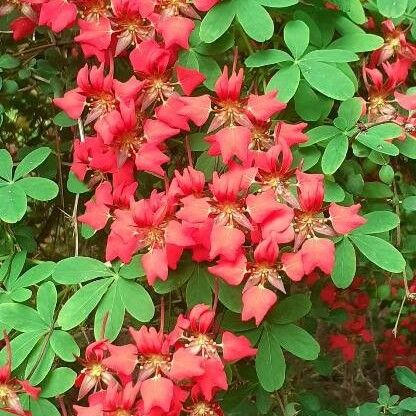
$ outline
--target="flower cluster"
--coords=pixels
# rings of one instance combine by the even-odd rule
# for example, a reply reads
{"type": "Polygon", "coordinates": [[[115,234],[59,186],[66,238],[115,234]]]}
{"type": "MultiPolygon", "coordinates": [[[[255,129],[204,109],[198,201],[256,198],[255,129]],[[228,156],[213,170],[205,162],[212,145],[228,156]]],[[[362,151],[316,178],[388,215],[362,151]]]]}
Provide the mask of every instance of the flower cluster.
{"type": "Polygon", "coordinates": [[[74,406],[78,416],[101,416],[112,415],[135,416],[179,415],[183,411],[195,416],[214,415],[223,416],[222,412],[215,400],[215,394],[221,390],[227,390],[228,386],[225,364],[254,356],[256,351],[245,336],[237,336],[227,330],[219,335],[215,325],[215,312],[208,306],[199,303],[186,316],[180,315],[173,330],[169,333],[143,326],[138,330],[130,328],[130,334],[134,343],[120,346],[114,345],[105,340],[96,341],[87,347],[85,359],[80,360],[84,368],[78,378],[79,400],[88,395],[88,407],[74,406]]]}
{"type": "Polygon", "coordinates": [[[373,337],[372,333],[367,327],[367,311],[370,305],[370,297],[363,288],[363,278],[356,276],[348,292],[337,289],[332,283],[327,284],[320,292],[320,299],[329,307],[331,311],[340,310],[346,314],[346,318],[338,332],[329,334],[328,341],[330,350],[338,350],[342,355],[343,359],[347,362],[354,360],[356,353],[357,346],[361,343],[369,343],[373,341],[373,337]]]}

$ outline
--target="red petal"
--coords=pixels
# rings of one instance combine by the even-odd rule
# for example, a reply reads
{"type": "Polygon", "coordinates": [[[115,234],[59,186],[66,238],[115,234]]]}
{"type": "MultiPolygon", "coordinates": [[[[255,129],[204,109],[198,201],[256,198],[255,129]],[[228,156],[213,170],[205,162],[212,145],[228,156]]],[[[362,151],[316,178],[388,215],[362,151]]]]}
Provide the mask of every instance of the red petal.
{"type": "Polygon", "coordinates": [[[307,240],[303,243],[301,251],[305,274],[309,274],[317,268],[321,269],[326,274],[331,274],[334,266],[335,258],[335,246],[332,240],[321,238],[312,238],[307,240]]]}
{"type": "Polygon", "coordinates": [[[141,395],[143,399],[144,405],[144,413],[147,414],[154,408],[161,408],[165,413],[169,411],[172,401],[173,397],[173,390],[174,386],[172,381],[164,377],[156,376],[156,377],[143,381],[140,389],[141,395]]]}
{"type": "Polygon", "coordinates": [[[265,316],[271,308],[277,301],[277,297],[275,293],[261,285],[257,286],[254,286],[250,288],[243,293],[242,302],[243,300],[242,319],[243,321],[247,321],[254,318],[257,326],[262,322],[265,316]]]}
{"type": "Polygon", "coordinates": [[[179,84],[181,85],[182,89],[186,95],[191,95],[195,88],[196,88],[205,81],[206,77],[200,72],[194,69],[185,68],[180,66],[176,66],[176,72],[179,84]]]}
{"type": "Polygon", "coordinates": [[[173,355],[171,363],[171,369],[169,373],[169,376],[179,381],[201,375],[204,373],[204,369],[202,365],[204,360],[201,356],[197,356],[192,354],[184,348],[179,348],[173,355]]]}
{"type": "Polygon", "coordinates": [[[329,212],[332,225],[336,232],[340,234],[347,234],[365,223],[366,219],[358,214],[358,213],[362,205],[357,204],[347,207],[345,207],[332,203],[329,208],[329,212]]]}
{"type": "Polygon", "coordinates": [[[238,360],[256,355],[258,349],[252,348],[250,341],[244,336],[237,336],[228,331],[223,334],[222,338],[223,350],[223,356],[224,360],[229,361],[238,361],[238,360]]]}

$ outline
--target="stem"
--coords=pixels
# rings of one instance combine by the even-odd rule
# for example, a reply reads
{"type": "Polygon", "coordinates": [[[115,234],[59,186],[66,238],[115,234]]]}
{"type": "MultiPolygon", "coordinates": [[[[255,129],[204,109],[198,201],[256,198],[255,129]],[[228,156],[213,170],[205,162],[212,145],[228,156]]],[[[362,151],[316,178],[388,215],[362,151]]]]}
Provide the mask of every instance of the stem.
{"type": "Polygon", "coordinates": [[[193,167],[192,152],[190,145],[189,138],[188,134],[187,136],[186,134],[185,141],[185,146],[187,154],[188,162],[189,166],[193,167]]]}
{"type": "Polygon", "coordinates": [[[164,332],[165,320],[165,303],[164,296],[161,297],[160,312],[160,331],[158,332],[162,333],[164,332]]]}
{"type": "Polygon", "coordinates": [[[60,395],[57,399],[62,413],[62,416],[68,416],[68,415],[64,401],[62,397],[60,395]]]}
{"type": "Polygon", "coordinates": [[[401,316],[405,302],[407,298],[407,297],[406,293],[403,297],[402,301],[398,315],[396,319],[395,325],[392,331],[393,334],[396,339],[397,337],[397,335],[398,327],[401,316]]]}
{"type": "Polygon", "coordinates": [[[214,278],[214,297],[213,306],[212,308],[215,314],[218,305],[219,291],[219,283],[218,278],[214,278]]]}

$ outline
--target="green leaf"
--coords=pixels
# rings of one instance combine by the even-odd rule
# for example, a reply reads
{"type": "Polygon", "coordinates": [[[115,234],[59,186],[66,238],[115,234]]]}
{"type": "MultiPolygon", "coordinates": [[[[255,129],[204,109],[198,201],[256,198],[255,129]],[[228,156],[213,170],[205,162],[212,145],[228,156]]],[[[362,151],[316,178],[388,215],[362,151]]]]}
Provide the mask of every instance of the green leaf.
{"type": "Polygon", "coordinates": [[[51,336],[50,340],[50,344],[55,353],[63,360],[67,362],[74,362],[76,357],[80,356],[80,350],[77,344],[72,336],[68,333],[64,331],[60,330],[54,330],[51,336]]]}
{"type": "Polygon", "coordinates": [[[68,176],[67,184],[67,188],[71,193],[78,194],[84,193],[90,191],[90,190],[86,184],[78,179],[75,174],[71,171],[68,176]]]}
{"type": "Polygon", "coordinates": [[[374,236],[353,234],[350,238],[354,244],[360,251],[360,252],[372,262],[383,269],[393,273],[401,273],[405,268],[405,261],[401,253],[389,243],[382,239],[374,236]]]}
{"type": "Polygon", "coordinates": [[[285,298],[281,301],[278,304],[267,316],[267,321],[273,324],[286,324],[294,322],[300,319],[309,313],[311,308],[312,304],[308,295],[304,294],[296,294],[285,298]]]}
{"type": "Polygon", "coordinates": [[[379,177],[381,181],[387,184],[392,184],[394,180],[395,173],[393,168],[389,165],[383,165],[380,169],[379,173],[379,177]]]}
{"type": "Polygon", "coordinates": [[[69,117],[64,111],[60,112],[54,116],[52,120],[54,124],[60,127],[71,127],[77,125],[78,121],[69,117]]]}
{"type": "Polygon", "coordinates": [[[22,187],[17,184],[12,184],[0,187],[0,220],[9,223],[15,223],[21,220],[26,213],[27,205],[27,198],[25,193],[22,187]]]}
{"type": "Polygon", "coordinates": [[[0,177],[1,177],[9,181],[13,180],[12,179],[12,175],[13,161],[11,156],[9,152],[5,149],[0,149],[0,177]]]}
{"type": "Polygon", "coordinates": [[[190,261],[188,261],[179,263],[177,270],[169,271],[169,278],[165,281],[160,280],[156,281],[153,287],[156,293],[161,294],[166,294],[175,290],[182,286],[188,281],[192,274],[196,265],[190,261]]]}
{"type": "Polygon", "coordinates": [[[186,301],[188,308],[190,308],[198,304],[212,305],[212,292],[210,282],[211,276],[205,266],[201,264],[197,264],[195,268],[194,272],[188,282],[186,289],[186,301]]]}
{"type": "Polygon", "coordinates": [[[19,288],[28,287],[36,284],[42,281],[51,276],[53,271],[55,267],[55,263],[50,261],[46,261],[39,264],[29,269],[16,280],[11,287],[15,290],[19,288]]]}
{"type": "Polygon", "coordinates": [[[300,1],[298,0],[257,0],[258,2],[264,6],[269,7],[274,7],[279,8],[288,7],[296,4],[300,1]]]}
{"type": "Polygon", "coordinates": [[[416,398],[406,398],[399,403],[399,408],[403,410],[408,411],[416,412],[416,398]]]}
{"type": "MultiPolygon", "coordinates": [[[[36,331],[29,331],[21,334],[17,336],[11,341],[12,357],[12,370],[13,370],[20,366],[27,357],[31,352],[39,340],[44,336],[44,332],[36,331]]],[[[0,354],[0,362],[5,364],[6,358],[6,348],[3,348],[0,354]]]]}
{"type": "Polygon", "coordinates": [[[344,120],[346,124],[345,129],[348,130],[354,127],[360,118],[362,113],[362,101],[358,98],[354,97],[345,101],[341,103],[338,112],[338,116],[344,120]]]}
{"type": "Polygon", "coordinates": [[[348,151],[349,145],[348,138],[345,134],[341,134],[331,139],[331,140],[326,147],[322,159],[321,164],[323,173],[327,175],[331,175],[335,173],[339,168],[344,161],[346,157],[348,151]]]}
{"type": "Polygon", "coordinates": [[[400,223],[400,218],[394,213],[387,211],[374,211],[364,215],[367,221],[366,223],[361,226],[353,232],[360,234],[375,234],[384,232],[392,230],[396,228],[400,223]]]}
{"type": "Polygon", "coordinates": [[[273,65],[282,62],[289,61],[293,61],[293,59],[288,53],[281,50],[273,49],[269,49],[267,50],[263,50],[257,51],[249,56],[245,61],[245,65],[250,68],[261,67],[269,65],[273,65]]]}
{"type": "Polygon", "coordinates": [[[389,198],[393,196],[393,193],[390,187],[390,186],[380,182],[366,182],[362,190],[361,194],[366,197],[372,199],[382,199],[389,198]]]}
{"type": "Polygon", "coordinates": [[[408,0],[377,0],[377,6],[380,13],[385,16],[391,18],[397,18],[402,16],[406,11],[408,3],[408,0]]]}
{"type": "Polygon", "coordinates": [[[258,42],[263,42],[273,37],[274,27],[273,21],[268,12],[258,3],[254,0],[234,0],[236,7],[237,18],[247,35],[258,42]]]}
{"type": "Polygon", "coordinates": [[[368,147],[381,153],[387,154],[393,156],[397,156],[399,153],[399,149],[395,145],[385,140],[389,140],[400,136],[403,131],[401,127],[394,123],[385,123],[372,127],[366,131],[362,132],[357,135],[356,140],[368,147]]]}
{"type": "Polygon", "coordinates": [[[298,114],[303,120],[310,121],[314,121],[318,120],[321,116],[321,103],[319,98],[317,94],[309,85],[305,80],[301,80],[298,88],[294,97],[295,105],[295,109],[298,114]]]}
{"type": "Polygon", "coordinates": [[[88,281],[100,277],[112,276],[114,274],[105,264],[98,260],[93,258],[79,256],[77,257],[72,257],[64,259],[57,263],[53,275],[55,281],[62,284],[75,284],[88,281]]]}
{"type": "Polygon", "coordinates": [[[119,275],[126,279],[134,279],[145,276],[145,273],[142,266],[142,260],[141,262],[142,255],[140,254],[132,257],[132,260],[127,264],[122,264],[118,272],[119,275]]]}
{"type": "Polygon", "coordinates": [[[289,324],[285,325],[273,326],[272,331],[273,331],[273,335],[279,342],[282,348],[288,351],[294,355],[305,360],[313,360],[317,359],[320,351],[320,347],[318,342],[306,331],[298,326],[293,324],[289,324]]]}
{"type": "Polygon", "coordinates": [[[325,50],[315,50],[310,52],[302,57],[301,61],[307,61],[311,60],[316,61],[332,63],[336,63],[351,62],[356,61],[360,58],[353,52],[347,50],[337,49],[327,49],[325,50]]]}
{"type": "Polygon", "coordinates": [[[403,208],[408,211],[416,211],[416,196],[408,196],[410,197],[406,197],[403,201],[403,208]]]}
{"type": "Polygon", "coordinates": [[[49,343],[48,337],[44,337],[37,345],[31,353],[28,359],[24,377],[26,379],[28,378],[32,385],[36,385],[42,382],[49,373],[54,361],[55,354],[49,343]],[[32,375],[29,377],[30,373],[32,375]]]}
{"type": "Polygon", "coordinates": [[[128,313],[134,318],[141,322],[148,322],[154,317],[155,309],[152,299],[146,290],[139,284],[135,282],[123,279],[119,279],[118,285],[122,301],[128,313]]]}
{"type": "Polygon", "coordinates": [[[416,391],[416,373],[407,367],[401,366],[394,368],[395,375],[400,384],[401,384],[410,389],[416,391]]]}
{"type": "Polygon", "coordinates": [[[230,0],[226,0],[217,5],[208,11],[201,23],[200,28],[200,33],[199,33],[201,40],[207,43],[212,43],[224,34],[231,25],[236,13],[235,6],[234,2],[230,0]]]}
{"type": "Polygon", "coordinates": [[[315,89],[328,97],[342,101],[352,97],[356,91],[353,83],[347,75],[335,66],[326,63],[315,61],[308,61],[306,62],[301,62],[299,66],[300,66],[302,74],[308,83],[315,89]]]}
{"type": "Polygon", "coordinates": [[[58,195],[59,189],[58,185],[50,179],[38,177],[28,177],[22,179],[17,182],[25,191],[26,195],[36,200],[43,201],[48,201],[54,199],[58,195]]]}
{"type": "Polygon", "coordinates": [[[376,35],[363,33],[352,33],[341,37],[333,42],[330,46],[331,49],[343,49],[351,51],[357,53],[362,52],[366,52],[378,49],[383,46],[385,40],[381,37],[376,35]]]}
{"type": "Polygon", "coordinates": [[[120,293],[118,283],[114,282],[106,292],[100,302],[95,315],[94,326],[94,330],[95,338],[98,339],[102,338],[101,333],[104,324],[105,322],[105,332],[104,337],[110,341],[114,341],[120,333],[124,319],[125,309],[120,293]]]}
{"type": "Polygon", "coordinates": [[[208,88],[213,91],[215,88],[216,80],[220,77],[221,73],[221,69],[215,59],[211,57],[198,54],[199,71],[205,75],[206,79],[203,84],[208,88]]]}
{"type": "Polygon", "coordinates": [[[222,304],[229,310],[237,313],[241,312],[242,308],[242,303],[241,296],[242,286],[232,286],[226,283],[222,279],[218,279],[219,287],[219,299],[222,304]]]}
{"type": "Polygon", "coordinates": [[[4,54],[0,56],[0,68],[5,69],[13,69],[19,66],[19,60],[16,58],[8,54],[4,54]]]}
{"type": "MultiPolygon", "coordinates": [[[[32,416],[61,416],[60,412],[56,408],[52,403],[45,399],[41,398],[37,400],[32,399],[30,396],[26,396],[27,400],[27,404],[24,408],[30,408],[32,416]]],[[[25,405],[25,401],[22,403],[25,405]]]]}
{"type": "Polygon", "coordinates": [[[39,288],[37,294],[37,300],[36,302],[37,306],[37,310],[40,316],[47,324],[51,325],[53,324],[54,316],[57,300],[57,291],[54,284],[51,282],[44,282],[39,288]]]}
{"type": "Polygon", "coordinates": [[[37,312],[33,309],[27,306],[15,303],[8,303],[4,304],[0,304],[0,322],[9,325],[13,328],[17,330],[22,332],[35,331],[44,331],[48,329],[48,325],[43,321],[37,312]]]}
{"type": "Polygon", "coordinates": [[[325,188],[324,201],[327,202],[340,202],[344,201],[345,197],[345,193],[343,189],[340,185],[335,182],[334,182],[327,179],[325,181],[325,188]]]}
{"type": "Polygon", "coordinates": [[[258,378],[262,387],[269,392],[273,392],[281,388],[284,382],[286,369],[286,364],[280,344],[279,340],[275,337],[274,332],[275,332],[274,327],[267,325],[265,327],[258,346],[258,350],[255,361],[255,366],[258,378]]]}
{"type": "Polygon", "coordinates": [[[335,263],[333,271],[331,277],[336,287],[344,289],[350,286],[355,276],[356,270],[356,257],[355,250],[348,238],[344,238],[341,242],[336,245],[335,259],[335,263]]]}
{"type": "Polygon", "coordinates": [[[108,287],[113,281],[112,279],[100,279],[102,280],[95,281],[84,286],[75,293],[64,305],[59,313],[57,322],[61,326],[63,330],[68,330],[73,328],[78,325],[89,316],[89,315],[97,305],[106,291],[108,287]]]}
{"type": "Polygon", "coordinates": [[[294,20],[287,23],[284,28],[284,40],[286,45],[292,54],[296,58],[300,58],[304,53],[309,43],[309,28],[303,21],[299,20],[294,20]]]}
{"type": "Polygon", "coordinates": [[[397,140],[396,145],[399,149],[400,153],[405,156],[412,159],[416,159],[416,140],[412,137],[408,135],[404,141],[398,141],[397,140]]]}
{"type": "Polygon", "coordinates": [[[32,171],[42,164],[44,162],[51,152],[51,149],[48,147],[39,147],[25,156],[23,160],[19,164],[16,169],[14,175],[14,181],[18,180],[32,171]]]}
{"type": "Polygon", "coordinates": [[[300,80],[300,71],[297,65],[293,64],[293,65],[288,66],[281,69],[271,78],[266,88],[266,91],[269,92],[274,90],[278,92],[278,99],[283,102],[287,103],[295,94],[298,88],[300,80]]]}
{"type": "Polygon", "coordinates": [[[320,142],[333,138],[341,133],[339,129],[333,126],[329,125],[323,125],[311,129],[311,130],[307,131],[308,140],[306,143],[302,143],[299,147],[308,147],[320,142]]]}
{"type": "Polygon", "coordinates": [[[77,374],[71,368],[61,367],[54,370],[46,377],[41,386],[41,392],[40,397],[47,398],[55,397],[68,391],[74,384],[77,374]]]}

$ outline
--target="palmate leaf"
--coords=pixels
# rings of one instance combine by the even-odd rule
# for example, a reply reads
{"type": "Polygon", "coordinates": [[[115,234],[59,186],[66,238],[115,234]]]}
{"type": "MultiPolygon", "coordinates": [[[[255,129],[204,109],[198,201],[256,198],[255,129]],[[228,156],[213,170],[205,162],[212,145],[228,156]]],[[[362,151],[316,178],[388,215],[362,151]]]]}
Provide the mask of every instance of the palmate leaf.
{"type": "Polygon", "coordinates": [[[207,13],[202,21],[200,28],[200,33],[199,33],[201,40],[207,43],[212,43],[223,35],[227,30],[230,26],[234,19],[236,12],[236,8],[233,0],[225,0],[220,3],[213,8],[207,13]]]}
{"type": "Polygon", "coordinates": [[[335,259],[335,263],[333,271],[331,277],[336,287],[344,289],[350,286],[355,276],[356,270],[356,257],[355,250],[348,238],[344,238],[341,242],[336,245],[335,259]]]}

